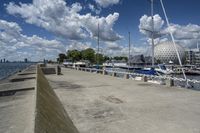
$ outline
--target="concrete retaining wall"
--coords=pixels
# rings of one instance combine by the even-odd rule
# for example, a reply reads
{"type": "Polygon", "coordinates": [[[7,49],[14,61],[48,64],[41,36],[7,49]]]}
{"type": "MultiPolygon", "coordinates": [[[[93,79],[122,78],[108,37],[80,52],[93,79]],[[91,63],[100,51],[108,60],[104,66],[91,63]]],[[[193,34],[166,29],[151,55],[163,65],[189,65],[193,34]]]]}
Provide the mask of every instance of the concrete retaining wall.
{"type": "Polygon", "coordinates": [[[42,72],[45,74],[56,74],[56,68],[54,67],[41,67],[42,72]]]}
{"type": "Polygon", "coordinates": [[[59,99],[53,90],[50,86],[48,82],[44,76],[40,67],[38,67],[37,72],[37,76],[36,95],[36,109],[35,128],[35,133],[78,133],[78,131],[69,117],[67,113],[64,108],[59,99]]]}

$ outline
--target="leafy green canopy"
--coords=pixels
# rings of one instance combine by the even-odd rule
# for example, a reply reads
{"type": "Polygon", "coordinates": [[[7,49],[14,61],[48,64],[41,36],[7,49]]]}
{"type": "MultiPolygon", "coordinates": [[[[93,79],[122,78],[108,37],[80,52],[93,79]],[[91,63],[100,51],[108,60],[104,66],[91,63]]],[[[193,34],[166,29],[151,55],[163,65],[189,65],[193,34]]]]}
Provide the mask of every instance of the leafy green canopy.
{"type": "Polygon", "coordinates": [[[60,53],[58,58],[58,62],[60,62],[60,63],[64,61],[64,59],[68,59],[73,61],[74,62],[82,60],[87,60],[91,62],[89,63],[96,64],[101,64],[106,61],[109,60],[113,59],[118,60],[127,60],[127,57],[115,56],[117,57],[109,58],[109,57],[102,54],[95,53],[95,50],[91,48],[86,49],[81,51],[77,50],[68,50],[66,54],[66,55],[62,53],[60,53]]]}

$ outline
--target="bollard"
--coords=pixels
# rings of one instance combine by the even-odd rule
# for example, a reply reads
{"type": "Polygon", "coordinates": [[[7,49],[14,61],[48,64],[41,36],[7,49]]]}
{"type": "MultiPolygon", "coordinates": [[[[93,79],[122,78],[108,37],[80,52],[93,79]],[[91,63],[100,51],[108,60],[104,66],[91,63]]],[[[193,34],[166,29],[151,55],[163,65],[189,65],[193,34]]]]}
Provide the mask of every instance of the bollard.
{"type": "Polygon", "coordinates": [[[100,72],[96,69],[95,72],[97,74],[100,72]]]}
{"type": "Polygon", "coordinates": [[[173,79],[170,79],[169,83],[170,82],[169,86],[171,87],[174,86],[174,80],[173,79]]]}
{"type": "Polygon", "coordinates": [[[166,80],[166,83],[168,87],[173,87],[174,85],[174,81],[171,77],[170,79],[166,80]]]}
{"type": "Polygon", "coordinates": [[[99,71],[99,74],[103,74],[103,71],[99,71]]]}
{"type": "Polygon", "coordinates": [[[57,69],[57,75],[61,75],[61,68],[58,64],[57,69]]]}
{"type": "Polygon", "coordinates": [[[165,79],[161,79],[160,85],[166,85],[166,83],[165,79]]]}
{"type": "Polygon", "coordinates": [[[46,64],[42,63],[40,63],[39,66],[42,67],[46,67],[46,64]]]}
{"type": "Polygon", "coordinates": [[[107,75],[107,74],[106,70],[103,70],[103,75],[107,75]]]}
{"type": "Polygon", "coordinates": [[[129,74],[125,74],[124,77],[125,79],[129,79],[129,74]]]}
{"type": "Polygon", "coordinates": [[[116,77],[117,73],[115,72],[113,72],[112,75],[114,77],[116,77]]]}
{"type": "Polygon", "coordinates": [[[148,80],[147,76],[143,76],[143,81],[145,82],[149,81],[148,80]]]}
{"type": "Polygon", "coordinates": [[[90,69],[91,74],[92,73],[92,69],[90,69]]]}

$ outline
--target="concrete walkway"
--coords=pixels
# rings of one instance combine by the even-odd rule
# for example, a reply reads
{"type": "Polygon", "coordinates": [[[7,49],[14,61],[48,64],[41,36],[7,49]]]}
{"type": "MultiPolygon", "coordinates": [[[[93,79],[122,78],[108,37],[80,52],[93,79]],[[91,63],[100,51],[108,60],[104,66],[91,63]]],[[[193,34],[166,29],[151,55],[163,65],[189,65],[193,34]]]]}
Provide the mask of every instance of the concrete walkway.
{"type": "Polygon", "coordinates": [[[165,86],[155,85],[147,83],[111,77],[112,76],[105,76],[98,74],[91,73],[62,68],[63,75],[58,76],[56,75],[48,75],[46,76],[49,81],[51,86],[55,89],[55,91],[75,125],[78,129],[80,133],[200,133],[200,92],[196,91],[178,88],[169,88],[165,86]]]}
{"type": "Polygon", "coordinates": [[[21,73],[22,75],[15,74],[7,79],[0,82],[0,133],[32,133],[34,132],[35,108],[35,88],[36,80],[27,78],[27,73],[34,77],[37,75],[33,74],[34,72],[35,74],[35,66],[32,66],[27,69],[21,73]],[[9,79],[18,79],[20,78],[24,80],[19,80],[14,82],[10,82],[11,80],[9,79]]]}

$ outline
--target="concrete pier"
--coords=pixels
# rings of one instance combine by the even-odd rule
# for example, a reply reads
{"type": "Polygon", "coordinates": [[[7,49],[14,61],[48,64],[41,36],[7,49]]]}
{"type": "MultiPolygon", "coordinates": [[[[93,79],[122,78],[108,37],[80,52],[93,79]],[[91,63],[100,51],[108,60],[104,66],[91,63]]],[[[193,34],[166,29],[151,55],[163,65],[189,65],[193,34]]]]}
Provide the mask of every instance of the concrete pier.
{"type": "MultiPolygon", "coordinates": [[[[56,133],[139,133],[200,133],[200,92],[192,90],[161,85],[157,85],[142,81],[134,81],[130,79],[122,78],[117,78],[113,76],[106,76],[102,74],[91,73],[86,71],[78,71],[74,69],[64,68],[61,69],[61,75],[46,73],[46,75],[40,70],[36,73],[36,67],[34,66],[26,70],[19,73],[0,83],[0,133],[56,133]]],[[[54,66],[49,66],[52,68],[57,68],[54,66]]],[[[46,72],[45,67],[43,67],[44,71],[43,72],[46,72]]]]}
{"type": "Polygon", "coordinates": [[[46,76],[54,90],[60,99],[73,122],[78,129],[80,133],[200,133],[200,92],[181,88],[163,86],[152,84],[146,82],[127,80],[123,78],[118,78],[96,74],[92,74],[88,72],[78,71],[62,68],[62,76],[50,75],[46,76]]]}
{"type": "Polygon", "coordinates": [[[66,111],[55,93],[44,76],[44,72],[48,72],[45,74],[50,74],[49,68],[44,69],[46,68],[40,64],[43,68],[38,67],[36,75],[36,66],[29,67],[29,68],[21,73],[16,74],[12,76],[7,80],[0,84],[0,133],[59,133],[79,133],[71,120],[67,114],[66,111]],[[29,78],[33,76],[35,78],[29,78]],[[22,79],[24,80],[17,80],[22,79]]]}
{"type": "Polygon", "coordinates": [[[35,66],[32,66],[27,69],[26,70],[12,76],[7,79],[8,80],[1,81],[0,86],[0,133],[33,133],[34,129],[34,125],[35,101],[35,90],[34,92],[36,82],[34,78],[29,78],[32,77],[36,77],[35,66]],[[22,80],[14,80],[16,79],[24,79],[22,80]],[[9,82],[11,81],[16,81],[14,82],[9,82]]]}
{"type": "Polygon", "coordinates": [[[78,132],[76,128],[73,124],[67,113],[56,94],[55,93],[44,76],[41,69],[39,67],[37,70],[37,77],[36,96],[36,106],[35,110],[36,112],[35,117],[35,121],[34,125],[35,125],[34,133],[78,133],[78,132]]]}

